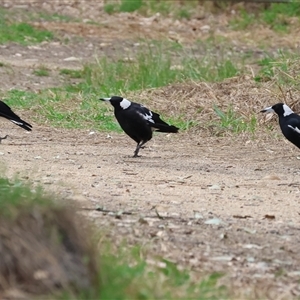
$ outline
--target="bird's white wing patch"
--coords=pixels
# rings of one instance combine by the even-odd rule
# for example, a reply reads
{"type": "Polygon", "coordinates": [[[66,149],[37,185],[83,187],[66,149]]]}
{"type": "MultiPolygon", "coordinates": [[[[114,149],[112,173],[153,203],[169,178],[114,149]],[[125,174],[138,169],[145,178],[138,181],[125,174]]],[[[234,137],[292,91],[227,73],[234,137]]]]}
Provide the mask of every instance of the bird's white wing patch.
{"type": "Polygon", "coordinates": [[[283,109],[284,111],[283,116],[285,117],[289,115],[295,113],[289,108],[291,107],[289,107],[285,104],[283,104],[283,109]]]}
{"type": "Polygon", "coordinates": [[[290,128],[299,134],[300,134],[300,129],[296,127],[294,127],[290,125],[287,126],[290,128]]]}
{"type": "Polygon", "coordinates": [[[13,120],[9,120],[12,122],[17,125],[24,125],[22,124],[24,123],[20,122],[13,120]]]}
{"type": "Polygon", "coordinates": [[[120,103],[120,105],[123,109],[127,109],[131,104],[132,103],[128,100],[124,98],[123,99],[120,103]]]}
{"type": "Polygon", "coordinates": [[[153,114],[150,110],[149,113],[150,114],[144,113],[139,112],[140,116],[142,116],[145,120],[150,122],[154,124],[155,123],[153,119],[152,118],[153,114]]]}

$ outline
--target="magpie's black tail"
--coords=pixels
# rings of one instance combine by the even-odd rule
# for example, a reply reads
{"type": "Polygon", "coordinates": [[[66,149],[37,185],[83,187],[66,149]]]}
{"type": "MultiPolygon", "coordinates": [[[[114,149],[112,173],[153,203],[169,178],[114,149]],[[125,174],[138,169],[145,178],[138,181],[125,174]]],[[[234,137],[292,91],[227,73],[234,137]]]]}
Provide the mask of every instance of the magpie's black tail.
{"type": "Polygon", "coordinates": [[[175,133],[177,133],[179,129],[175,126],[166,124],[155,124],[155,128],[156,130],[154,131],[158,132],[175,133]]]}
{"type": "Polygon", "coordinates": [[[9,106],[0,100],[0,116],[1,116],[9,120],[15,124],[19,126],[28,131],[31,131],[32,126],[28,123],[24,121],[17,115],[13,112],[9,106]]]}
{"type": "Polygon", "coordinates": [[[173,133],[177,133],[179,129],[175,126],[167,124],[167,123],[160,118],[159,114],[152,112],[152,118],[154,122],[153,123],[151,122],[148,123],[155,131],[160,132],[173,133]]]}
{"type": "Polygon", "coordinates": [[[18,120],[20,121],[17,121],[10,119],[10,121],[19,126],[28,131],[31,131],[32,129],[32,125],[30,125],[30,124],[26,122],[21,119],[18,120]]]}

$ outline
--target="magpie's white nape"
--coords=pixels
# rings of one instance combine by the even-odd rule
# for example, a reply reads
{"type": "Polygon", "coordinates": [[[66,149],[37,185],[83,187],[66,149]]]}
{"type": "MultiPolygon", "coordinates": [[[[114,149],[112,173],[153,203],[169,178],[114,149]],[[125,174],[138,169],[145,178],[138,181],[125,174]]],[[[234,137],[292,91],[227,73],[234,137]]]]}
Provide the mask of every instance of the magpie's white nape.
{"type": "Polygon", "coordinates": [[[273,112],[277,114],[279,118],[279,124],[282,132],[286,139],[290,141],[292,143],[299,148],[300,148],[300,116],[294,113],[292,109],[290,107],[283,103],[278,103],[274,105],[261,110],[261,112],[266,113],[268,113],[273,112]]]}
{"type": "Polygon", "coordinates": [[[160,115],[150,110],[144,106],[138,103],[132,102],[125,98],[118,96],[113,96],[110,98],[100,98],[100,100],[110,102],[114,109],[114,113],[117,120],[121,127],[127,135],[133,139],[137,144],[133,157],[138,157],[139,150],[142,148],[145,143],[151,140],[153,131],[161,132],[176,133],[178,132],[179,128],[168,124],[160,119],[160,115]]]}
{"type": "MultiPolygon", "coordinates": [[[[23,120],[17,115],[13,112],[9,106],[2,101],[0,99],[0,116],[5,118],[9,120],[13,123],[19,126],[28,131],[30,131],[32,130],[32,126],[28,123],[23,120]]],[[[4,137],[0,137],[0,144],[2,140],[7,138],[8,137],[7,135],[4,137]]]]}
{"type": "Polygon", "coordinates": [[[268,107],[260,111],[263,113],[272,113],[270,112],[277,113],[278,115],[282,114],[284,117],[294,113],[291,109],[290,107],[283,103],[278,103],[278,104],[268,107]]]}

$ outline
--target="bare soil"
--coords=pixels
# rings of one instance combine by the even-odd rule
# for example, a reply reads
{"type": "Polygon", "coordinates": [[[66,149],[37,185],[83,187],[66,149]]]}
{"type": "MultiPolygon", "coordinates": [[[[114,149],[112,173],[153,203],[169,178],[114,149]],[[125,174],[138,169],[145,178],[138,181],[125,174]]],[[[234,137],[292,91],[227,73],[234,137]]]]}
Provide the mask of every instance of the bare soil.
{"type": "MultiPolygon", "coordinates": [[[[0,144],[0,157],[6,174],[11,177],[17,175],[42,186],[79,206],[79,211],[101,228],[109,229],[106,235],[118,243],[125,239],[131,244],[138,243],[144,245],[154,255],[160,255],[194,271],[200,275],[218,271],[226,273],[221,282],[232,288],[232,297],[247,298],[293,299],[300,295],[299,281],[300,277],[300,234],[300,191],[298,150],[284,140],[266,136],[262,139],[245,135],[224,137],[210,136],[202,131],[166,135],[157,134],[140,153],[141,158],[131,158],[135,145],[125,134],[96,132],[88,130],[66,130],[34,125],[32,133],[27,133],[10,123],[1,119],[1,135],[9,134],[9,138],[0,144]]],[[[128,42],[124,36],[107,35],[113,38],[109,43],[100,45],[105,39],[104,35],[82,36],[83,41],[66,45],[58,43],[48,43],[34,47],[24,47],[13,44],[1,47],[0,60],[10,66],[0,69],[1,90],[16,88],[36,90],[61,84],[57,73],[60,68],[80,68],[83,62],[92,58],[95,50],[114,49],[113,45],[124,45],[128,42]],[[50,77],[37,77],[30,71],[41,64],[49,66],[52,72],[50,77]]],[[[103,14],[101,22],[114,24],[114,18],[103,14]]],[[[30,112],[18,112],[30,123],[30,112]]],[[[136,14],[132,20],[139,20],[136,14]]]]}

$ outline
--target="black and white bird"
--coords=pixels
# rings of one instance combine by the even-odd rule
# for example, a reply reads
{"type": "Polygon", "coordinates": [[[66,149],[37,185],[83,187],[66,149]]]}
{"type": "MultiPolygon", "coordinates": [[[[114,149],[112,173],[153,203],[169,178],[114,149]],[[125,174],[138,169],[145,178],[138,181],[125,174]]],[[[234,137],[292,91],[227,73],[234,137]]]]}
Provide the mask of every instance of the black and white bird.
{"type": "Polygon", "coordinates": [[[168,124],[160,119],[160,115],[150,110],[144,106],[138,103],[132,102],[124,98],[117,96],[113,96],[110,98],[100,98],[100,100],[110,102],[114,108],[114,112],[115,116],[121,127],[127,135],[133,139],[137,144],[133,157],[137,157],[140,149],[142,148],[145,143],[151,140],[153,131],[171,133],[178,133],[179,128],[168,124]]]}
{"type": "MultiPolygon", "coordinates": [[[[9,120],[13,123],[19,126],[28,131],[31,131],[32,126],[28,123],[23,120],[17,115],[13,112],[9,106],[2,101],[0,99],[0,116],[5,118],[9,120]]],[[[7,138],[7,135],[3,137],[0,137],[0,144],[2,140],[7,138]]]]}
{"type": "Polygon", "coordinates": [[[279,124],[282,132],[286,139],[290,141],[292,143],[299,148],[300,148],[300,116],[294,113],[290,107],[283,103],[278,103],[270,107],[265,108],[261,112],[265,113],[274,112],[279,116],[279,124]]]}

